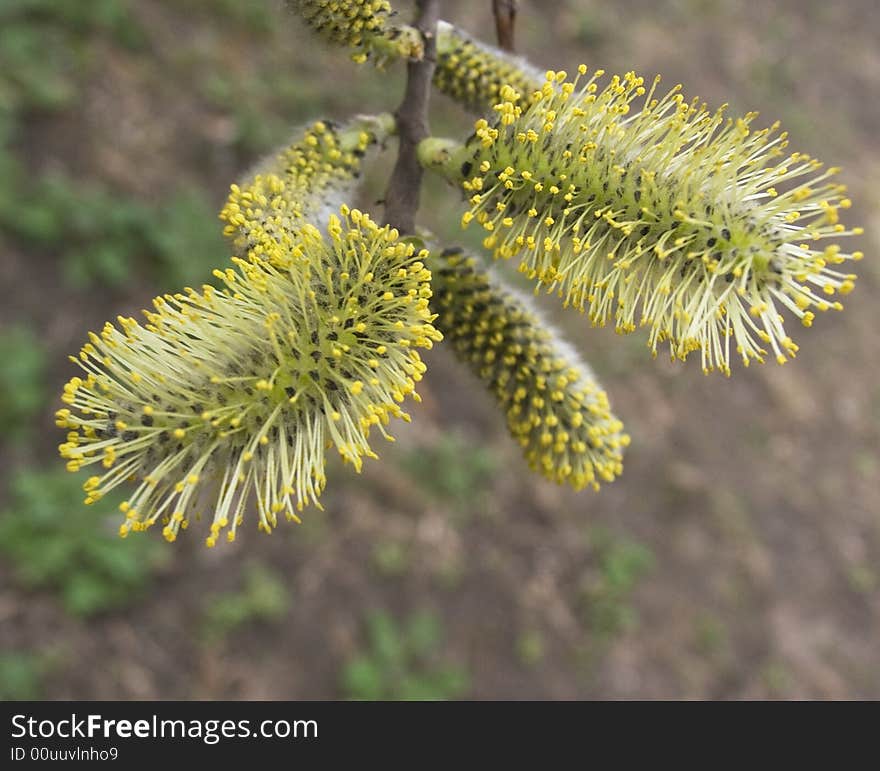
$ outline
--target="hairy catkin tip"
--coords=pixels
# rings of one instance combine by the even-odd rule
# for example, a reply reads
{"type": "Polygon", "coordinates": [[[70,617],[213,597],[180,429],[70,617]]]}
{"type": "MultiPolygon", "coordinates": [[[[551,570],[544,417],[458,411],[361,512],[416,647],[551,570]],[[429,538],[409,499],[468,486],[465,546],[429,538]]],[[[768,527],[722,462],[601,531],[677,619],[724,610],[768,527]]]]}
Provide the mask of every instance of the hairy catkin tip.
{"type": "Polygon", "coordinates": [[[90,336],[77,361],[86,377],[75,377],[64,387],[65,408],[57,413],[57,425],[69,431],[60,451],[70,470],[96,465],[99,471],[86,482],[87,503],[130,480],[136,488],[124,505],[123,535],[162,522],[164,535],[172,541],[201,508],[212,518],[207,543],[212,547],[223,529],[230,541],[254,500],[261,530],[271,531],[281,515],[298,521],[296,512],[317,501],[325,485],[324,467],[326,446],[335,446],[343,458],[359,469],[364,456],[374,457],[367,440],[374,425],[383,436],[391,417],[406,417],[399,404],[413,391],[425,368],[416,350],[440,339],[428,306],[430,273],[412,245],[399,242],[387,227],[378,227],[366,214],[343,207],[342,216],[329,218],[325,233],[305,224],[291,238],[290,249],[269,258],[234,259],[236,267],[214,273],[224,286],[157,297],[144,325],[128,317],[90,336]]]}
{"type": "Polygon", "coordinates": [[[792,313],[809,327],[816,311],[843,308],[833,295],[851,292],[856,277],[839,266],[862,257],[860,252],[846,253],[831,240],[863,232],[840,223],[841,212],[850,206],[845,187],[830,180],[838,172],[805,154],[787,151],[788,137],[775,126],[753,131],[754,112],[739,119],[726,119],[723,108],[713,113],[697,101],[686,102],[676,87],[660,98],[654,97],[659,78],[649,87],[632,71],[599,87],[600,70],[587,79],[584,65],[573,81],[551,70],[541,88],[524,96],[511,86],[503,87],[493,121],[478,120],[461,165],[462,185],[470,205],[462,224],[476,223],[485,230],[484,245],[501,258],[519,257],[521,270],[601,326],[612,320],[621,334],[646,325],[652,352],[665,342],[673,359],[699,352],[705,372],[717,369],[729,375],[731,355],[738,355],[746,366],[771,354],[780,363],[794,356],[798,347],[784,330],[782,310],[792,313]]]}
{"type": "Polygon", "coordinates": [[[460,249],[433,250],[429,263],[432,270],[434,293],[430,303],[437,316],[437,324],[460,358],[486,383],[506,415],[508,428],[521,447],[530,467],[550,480],[580,489],[589,485],[598,490],[601,481],[613,481],[622,471],[623,449],[630,444],[621,421],[611,413],[608,398],[589,369],[529,307],[525,299],[504,288],[460,249]]]}

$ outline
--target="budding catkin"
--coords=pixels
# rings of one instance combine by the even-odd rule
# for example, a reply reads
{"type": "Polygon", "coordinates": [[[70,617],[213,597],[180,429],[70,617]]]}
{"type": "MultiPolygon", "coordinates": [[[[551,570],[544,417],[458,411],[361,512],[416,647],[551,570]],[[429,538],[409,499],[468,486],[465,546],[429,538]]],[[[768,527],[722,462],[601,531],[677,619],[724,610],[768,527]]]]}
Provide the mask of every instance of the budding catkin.
{"type": "Polygon", "coordinates": [[[544,75],[523,59],[509,54],[474,38],[451,24],[442,21],[438,23],[437,44],[437,61],[433,81],[438,90],[452,98],[467,109],[477,113],[488,113],[499,100],[502,86],[509,85],[523,93],[528,93],[541,88],[544,75]]]}
{"type": "Polygon", "coordinates": [[[660,99],[654,96],[659,78],[646,90],[643,79],[630,72],[599,89],[600,70],[583,83],[584,65],[573,82],[562,72],[549,72],[543,88],[524,100],[513,88],[503,88],[495,122],[480,120],[465,149],[455,154],[454,173],[461,174],[470,205],[461,222],[466,226],[474,220],[486,231],[484,245],[501,258],[519,257],[521,270],[601,326],[611,319],[622,334],[647,325],[651,351],[667,341],[672,359],[698,350],[705,372],[717,368],[729,375],[732,346],[745,365],[765,359],[769,349],[781,364],[798,350],[784,329],[782,311],[789,311],[810,327],[816,311],[843,308],[833,296],[851,291],[856,276],[838,269],[844,262],[861,259],[862,252],[844,253],[831,239],[863,232],[840,224],[840,211],[851,207],[843,185],[828,181],[837,171],[802,153],[786,153],[787,133],[777,133],[778,125],[755,132],[751,127],[755,112],[737,120],[725,119],[723,107],[713,114],[697,101],[685,102],[677,86],[660,99]]]}
{"type": "Polygon", "coordinates": [[[430,305],[437,314],[436,325],[475,374],[485,382],[506,414],[508,429],[521,446],[530,467],[550,480],[580,489],[589,485],[598,490],[601,481],[612,481],[621,473],[623,450],[630,443],[621,423],[610,411],[607,395],[598,385],[590,369],[580,361],[574,352],[557,338],[519,296],[502,288],[479,267],[477,260],[458,249],[432,252],[429,263],[432,270],[433,297],[430,305]]]}
{"type": "Polygon", "coordinates": [[[360,176],[362,161],[369,148],[384,141],[394,129],[394,119],[390,114],[357,118],[340,127],[330,121],[318,121],[297,135],[294,141],[287,145],[270,160],[260,165],[255,173],[243,183],[232,185],[227,201],[219,215],[226,224],[223,233],[232,240],[238,256],[247,255],[269,257],[273,251],[288,249],[300,224],[304,221],[324,222],[330,214],[337,210],[360,176]]]}
{"type": "Polygon", "coordinates": [[[173,540],[203,505],[212,518],[207,544],[212,547],[223,529],[232,541],[252,499],[256,501],[260,530],[271,531],[280,515],[298,521],[296,512],[317,500],[325,485],[325,449],[330,444],[359,471],[364,456],[375,457],[367,439],[374,425],[385,437],[390,417],[409,418],[399,407],[421,378],[425,368],[416,350],[440,339],[428,307],[430,273],[412,245],[399,241],[397,231],[374,224],[365,213],[342,207],[342,217],[330,217],[324,233],[307,223],[298,230],[289,249],[267,258],[233,259],[237,268],[214,272],[226,287],[218,291],[212,286],[157,298],[145,324],[120,316],[119,328],[109,323],[72,358],[86,373],[66,384],[56,425],[69,431],[59,450],[70,471],[98,464],[103,470],[84,483],[88,504],[124,482],[133,481],[136,490],[121,507],[126,516],[121,536],[163,522],[166,539],[173,540]]]}
{"type": "Polygon", "coordinates": [[[356,63],[361,63],[372,57],[378,64],[389,58],[421,58],[423,54],[421,35],[412,27],[391,24],[391,19],[394,13],[388,0],[288,0],[288,4],[295,10],[312,29],[332,44],[348,47],[353,50],[352,58],[356,63]]]}

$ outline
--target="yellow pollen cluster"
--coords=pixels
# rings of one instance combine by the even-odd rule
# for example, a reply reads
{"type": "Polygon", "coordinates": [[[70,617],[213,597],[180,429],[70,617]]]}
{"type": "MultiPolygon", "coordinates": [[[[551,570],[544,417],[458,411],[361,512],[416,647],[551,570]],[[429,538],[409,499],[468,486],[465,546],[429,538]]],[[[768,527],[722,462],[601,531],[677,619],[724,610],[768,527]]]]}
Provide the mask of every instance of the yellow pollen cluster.
{"type": "Polygon", "coordinates": [[[360,117],[341,127],[327,120],[314,123],[245,182],[232,185],[228,199],[219,216],[226,223],[223,233],[233,241],[237,255],[270,258],[290,251],[298,227],[306,220],[322,220],[337,208],[360,175],[362,160],[370,147],[384,141],[394,129],[394,118],[389,115],[360,117]]]}
{"type": "Polygon", "coordinates": [[[437,62],[433,81],[436,88],[466,108],[477,113],[488,113],[499,100],[502,85],[508,84],[527,94],[542,86],[542,75],[527,62],[477,40],[450,24],[441,21],[438,26],[437,47],[437,62]]]}
{"type": "Polygon", "coordinates": [[[347,47],[353,50],[352,59],[357,63],[362,63],[371,57],[380,64],[389,58],[405,58],[420,59],[424,54],[421,36],[413,27],[391,25],[389,21],[393,13],[389,0],[288,0],[289,5],[297,12],[312,29],[330,43],[347,47]]]}
{"type": "Polygon", "coordinates": [[[622,471],[623,450],[630,443],[621,423],[610,411],[608,399],[588,368],[546,326],[519,297],[500,287],[478,265],[477,261],[455,248],[431,254],[434,294],[431,302],[438,315],[437,324],[459,356],[488,386],[507,416],[508,429],[521,446],[530,467],[550,480],[580,489],[589,486],[598,489],[601,481],[613,481],[622,471]]]}

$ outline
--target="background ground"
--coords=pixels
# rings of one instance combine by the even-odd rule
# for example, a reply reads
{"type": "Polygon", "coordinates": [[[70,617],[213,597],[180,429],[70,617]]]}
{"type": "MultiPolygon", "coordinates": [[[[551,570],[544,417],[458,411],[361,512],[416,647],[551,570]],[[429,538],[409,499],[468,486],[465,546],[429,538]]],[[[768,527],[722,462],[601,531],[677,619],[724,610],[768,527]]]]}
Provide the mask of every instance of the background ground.
{"type": "MultiPolygon", "coordinates": [[[[250,530],[233,546],[207,551],[196,537],[168,546],[155,536],[118,541],[112,504],[99,511],[80,506],[79,480],[61,469],[52,417],[61,384],[74,372],[65,357],[108,317],[132,314],[156,293],[205,279],[227,257],[215,217],[229,183],[307,118],[394,108],[401,92],[400,74],[353,67],[342,52],[323,50],[275,0],[87,0],[3,0],[0,4],[0,485],[0,698],[237,698],[430,697],[519,698],[632,697],[880,697],[880,385],[876,306],[880,176],[880,20],[874,0],[774,0],[765,3],[707,0],[522,2],[519,48],[540,65],[571,70],[581,61],[616,72],[660,73],[715,105],[728,101],[736,113],[758,108],[767,124],[780,117],[797,147],[843,167],[855,202],[851,221],[866,225],[860,280],[845,313],[826,316],[799,335],[803,350],[794,364],[737,370],[731,380],[649,359],[642,337],[586,329],[577,313],[557,319],[594,365],[633,437],[623,478],[598,493],[571,494],[528,474],[489,399],[443,347],[432,353],[417,420],[359,476],[334,465],[324,512],[266,538],[250,530]]],[[[488,3],[446,1],[444,15],[485,38],[492,34],[488,3]]],[[[455,198],[434,182],[426,222],[451,234],[458,216],[455,198]]],[[[438,97],[434,112],[438,131],[461,131],[468,121],[454,105],[438,97]]]]}

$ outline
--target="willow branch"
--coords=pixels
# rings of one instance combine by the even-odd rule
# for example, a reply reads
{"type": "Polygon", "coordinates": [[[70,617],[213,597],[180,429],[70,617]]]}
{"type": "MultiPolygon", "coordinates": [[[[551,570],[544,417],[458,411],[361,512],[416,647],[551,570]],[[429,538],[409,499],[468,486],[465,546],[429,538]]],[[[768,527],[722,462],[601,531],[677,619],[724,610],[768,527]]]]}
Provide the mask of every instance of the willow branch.
{"type": "Polygon", "coordinates": [[[410,61],[407,65],[407,82],[403,100],[396,113],[399,141],[399,151],[385,196],[385,217],[387,222],[402,233],[413,233],[415,229],[415,218],[418,210],[423,172],[417,153],[419,143],[429,135],[428,111],[432,80],[436,62],[436,31],[439,14],[440,0],[417,0],[418,13],[414,25],[420,32],[424,40],[425,56],[419,61],[410,61]]]}
{"type": "Polygon", "coordinates": [[[515,24],[518,7],[518,0],[492,0],[493,12],[495,19],[496,31],[499,47],[508,52],[514,52],[515,48],[514,39],[515,24]]]}

